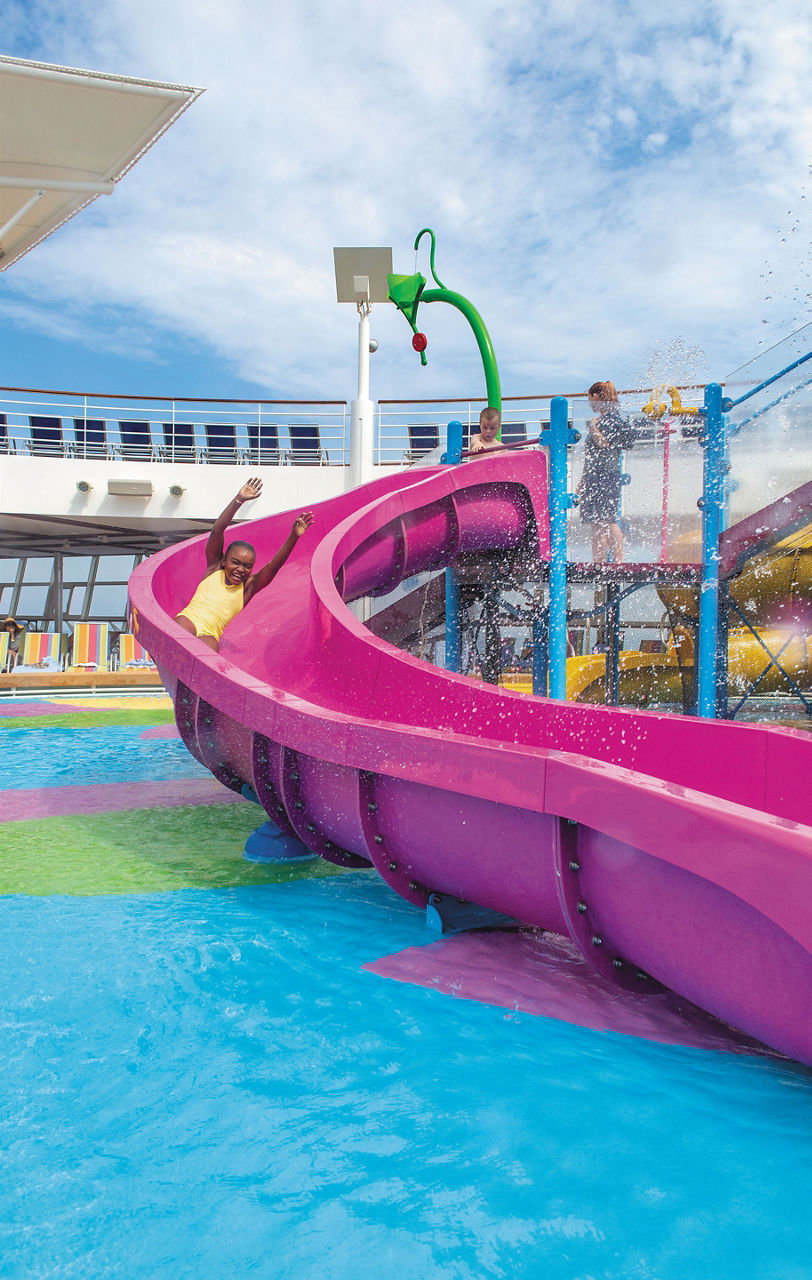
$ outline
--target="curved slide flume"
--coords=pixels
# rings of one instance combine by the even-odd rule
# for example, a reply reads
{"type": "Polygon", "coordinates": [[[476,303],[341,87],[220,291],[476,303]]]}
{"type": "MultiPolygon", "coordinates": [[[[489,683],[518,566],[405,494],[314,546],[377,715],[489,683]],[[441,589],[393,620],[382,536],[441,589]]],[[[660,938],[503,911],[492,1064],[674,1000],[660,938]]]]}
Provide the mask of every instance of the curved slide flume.
{"type": "MultiPolygon", "coordinates": [[[[358,621],[346,603],[366,594],[384,594],[413,573],[447,566],[460,552],[524,547],[529,554],[549,555],[545,457],[536,453],[494,455],[459,466],[393,475],[316,507],[316,522],[272,585],[231,624],[216,655],[172,621],[204,570],[203,537],[162,552],[138,567],[129,586],[138,630],[174,697],[178,726],[189,748],[226,786],[253,785],[270,819],[324,857],[343,865],[372,865],[399,894],[420,906],[432,892],[463,898],[574,939],[585,957],[606,979],[644,994],[660,983],[788,1055],[812,1064],[812,837],[809,790],[812,742],[803,732],[531,698],[442,671],[393,648],[358,621]]],[[[241,525],[262,559],[270,556],[288,531],[290,514],[241,525]]]]}

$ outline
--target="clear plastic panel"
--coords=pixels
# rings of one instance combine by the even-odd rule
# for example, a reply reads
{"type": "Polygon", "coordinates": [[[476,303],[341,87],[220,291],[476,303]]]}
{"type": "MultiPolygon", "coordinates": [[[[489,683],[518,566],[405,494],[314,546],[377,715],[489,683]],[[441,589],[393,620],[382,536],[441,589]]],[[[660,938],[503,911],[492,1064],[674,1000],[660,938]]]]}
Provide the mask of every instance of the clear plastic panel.
{"type": "MultiPolygon", "coordinates": [[[[539,586],[535,583],[510,584],[503,582],[492,596],[484,592],[482,584],[469,577],[461,588],[461,673],[479,679],[489,679],[530,693],[532,664],[532,620],[539,586]]],[[[414,576],[386,595],[374,598],[367,597],[351,606],[373,633],[423,661],[443,667],[446,659],[445,572],[431,571],[414,576]]]]}
{"type": "MultiPolygon", "coordinates": [[[[533,692],[534,618],[544,614],[547,601],[546,584],[537,580],[491,584],[468,575],[462,580],[460,616],[462,674],[526,694],[533,692]]],[[[618,698],[622,704],[681,711],[690,704],[692,693],[692,665],[682,666],[671,641],[667,608],[655,587],[642,584],[620,603],[618,645],[624,653],[618,698]]],[[[441,667],[445,666],[445,574],[433,572],[417,575],[386,596],[356,601],[350,608],[374,633],[415,657],[441,667]]],[[[603,703],[607,698],[606,659],[611,623],[606,595],[584,583],[571,585],[567,637],[567,694],[582,701],[603,703]]]]}
{"type": "Polygon", "coordinates": [[[442,667],[445,662],[445,575],[443,571],[430,571],[411,576],[385,595],[363,597],[349,605],[353,612],[377,636],[420,659],[442,667]]]}
{"type": "MultiPolygon", "coordinates": [[[[698,504],[702,494],[703,452],[699,442],[704,386],[663,387],[621,394],[619,410],[627,425],[620,458],[621,483],[616,522],[622,538],[622,571],[606,567],[618,559],[611,544],[603,548],[582,504],[570,511],[568,522],[568,559],[573,566],[567,593],[567,644],[566,697],[586,702],[618,701],[622,705],[686,711],[693,700],[692,638],[694,588],[686,581],[701,558],[701,513],[698,504]],[[668,615],[677,593],[688,617],[668,615]],[[671,576],[656,586],[651,578],[660,570],[671,576]],[[617,670],[611,655],[619,651],[617,670]]],[[[570,419],[582,438],[569,452],[569,491],[577,492],[584,473],[588,435],[594,416],[585,396],[570,399],[570,419]]]]}
{"type": "Polygon", "coordinates": [[[752,554],[728,584],[729,612],[729,714],[752,719],[783,717],[784,723],[808,723],[812,708],[812,666],[809,641],[812,624],[812,514],[803,503],[781,501],[812,480],[812,323],[734,372],[725,382],[725,395],[735,402],[726,417],[730,470],[728,474],[726,524],[734,541],[738,522],[776,503],[772,512],[761,521],[766,546],[751,548],[752,554]]]}
{"type": "Polygon", "coordinates": [[[812,479],[812,357],[812,323],[731,374],[725,382],[725,395],[735,402],[726,418],[730,468],[727,490],[727,526],[732,525],[767,506],[812,479]]]}
{"type": "MultiPolygon", "coordinates": [[[[696,438],[697,416],[672,411],[673,398],[665,391],[654,393],[628,393],[621,396],[620,410],[629,427],[619,461],[622,478],[616,523],[622,532],[623,560],[627,563],[697,562],[700,557],[700,515],[697,503],[702,493],[702,452],[696,438]]],[[[580,442],[569,451],[569,490],[576,493],[583,476],[588,434],[594,418],[585,397],[570,401],[573,426],[581,433],[580,442]]],[[[568,524],[568,560],[587,564],[593,561],[593,526],[585,517],[587,513],[580,503],[570,512],[568,524]]],[[[702,388],[679,391],[677,403],[684,409],[698,408],[702,403],[702,388]]]]}

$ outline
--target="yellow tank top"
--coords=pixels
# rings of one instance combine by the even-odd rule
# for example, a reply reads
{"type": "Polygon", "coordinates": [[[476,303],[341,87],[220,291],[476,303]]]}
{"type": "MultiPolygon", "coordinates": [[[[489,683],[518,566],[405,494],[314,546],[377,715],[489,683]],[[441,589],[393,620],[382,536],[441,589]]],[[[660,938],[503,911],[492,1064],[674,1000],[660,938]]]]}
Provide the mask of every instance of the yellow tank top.
{"type": "Polygon", "coordinates": [[[220,569],[209,575],[202,580],[189,603],[179,614],[192,621],[198,636],[210,635],[219,640],[226,626],[244,608],[244,587],[242,583],[232,586],[226,584],[224,570],[220,569]]]}

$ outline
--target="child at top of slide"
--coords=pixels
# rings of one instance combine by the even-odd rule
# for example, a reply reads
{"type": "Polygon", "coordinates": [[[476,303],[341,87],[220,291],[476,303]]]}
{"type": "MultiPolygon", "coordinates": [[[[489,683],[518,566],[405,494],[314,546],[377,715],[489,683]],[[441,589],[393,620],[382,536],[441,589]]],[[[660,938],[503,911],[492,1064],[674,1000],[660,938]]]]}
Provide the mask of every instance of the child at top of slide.
{"type": "Polygon", "coordinates": [[[501,413],[497,408],[487,407],[480,412],[479,421],[479,432],[471,436],[469,447],[469,452],[475,454],[501,445],[497,437],[501,425],[501,413]]]}
{"type": "Polygon", "coordinates": [[[260,496],[263,482],[258,478],[250,478],[215,521],[206,545],[206,572],[190,601],[175,619],[184,630],[198,637],[214,651],[218,650],[221,636],[226,626],[250,601],[256,593],[268,585],[288,558],[299,537],[303,535],[313,522],[313,514],[308,511],[301,513],[294,522],[290,534],[271,560],[255,573],[256,552],[251,544],[237,539],[224,549],[225,532],[242,504],[260,496]]]}

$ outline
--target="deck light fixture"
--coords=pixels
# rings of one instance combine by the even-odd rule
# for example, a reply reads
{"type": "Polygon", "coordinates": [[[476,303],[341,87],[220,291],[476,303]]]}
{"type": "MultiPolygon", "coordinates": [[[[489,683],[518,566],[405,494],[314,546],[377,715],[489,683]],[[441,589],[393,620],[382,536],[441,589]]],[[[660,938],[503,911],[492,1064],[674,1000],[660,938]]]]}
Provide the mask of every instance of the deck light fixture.
{"type": "Polygon", "coordinates": [[[149,498],[153,496],[153,483],[149,480],[125,480],[109,479],[107,485],[107,491],[110,496],[123,496],[149,498]]]}
{"type": "Polygon", "coordinates": [[[369,397],[369,356],[377,347],[377,342],[369,336],[369,314],[372,303],[389,303],[388,276],[392,270],[392,247],[333,248],[337,298],[337,302],[355,304],[359,315],[358,350],[358,393],[351,406],[350,463],[346,487],[350,489],[373,478],[373,404],[369,397]]]}

